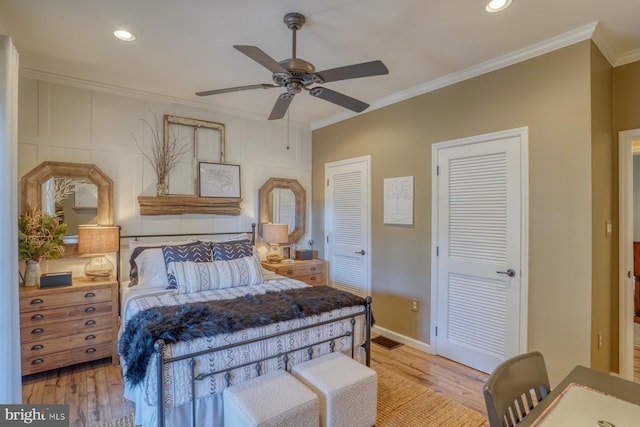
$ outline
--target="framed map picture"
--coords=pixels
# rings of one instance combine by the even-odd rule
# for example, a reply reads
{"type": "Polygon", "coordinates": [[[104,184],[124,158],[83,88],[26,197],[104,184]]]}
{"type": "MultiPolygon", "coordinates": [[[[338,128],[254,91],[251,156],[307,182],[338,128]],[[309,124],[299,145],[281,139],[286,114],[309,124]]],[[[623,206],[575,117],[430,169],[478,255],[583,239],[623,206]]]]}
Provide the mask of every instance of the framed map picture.
{"type": "Polygon", "coordinates": [[[240,166],[236,165],[204,162],[199,162],[199,172],[198,176],[199,182],[199,197],[219,197],[238,198],[241,196],[240,181],[240,166]]]}

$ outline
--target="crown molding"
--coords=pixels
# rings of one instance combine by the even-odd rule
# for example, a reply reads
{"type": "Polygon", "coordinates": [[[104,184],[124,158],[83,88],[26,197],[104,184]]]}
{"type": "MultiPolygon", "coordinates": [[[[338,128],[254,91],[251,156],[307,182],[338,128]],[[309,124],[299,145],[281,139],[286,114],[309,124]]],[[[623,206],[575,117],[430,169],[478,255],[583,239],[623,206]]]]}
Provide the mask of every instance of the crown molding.
{"type": "MultiPolygon", "coordinates": [[[[419,85],[372,102],[367,112],[384,107],[466,80],[542,55],[591,38],[597,27],[597,22],[593,22],[558,36],[530,46],[493,59],[466,69],[419,85]]],[[[310,129],[315,130],[347,119],[356,116],[356,113],[346,112],[312,123],[310,129]]]]}
{"type": "Polygon", "coordinates": [[[620,66],[628,64],[634,62],[640,61],[640,49],[636,49],[620,54],[614,66],[620,66]]]}

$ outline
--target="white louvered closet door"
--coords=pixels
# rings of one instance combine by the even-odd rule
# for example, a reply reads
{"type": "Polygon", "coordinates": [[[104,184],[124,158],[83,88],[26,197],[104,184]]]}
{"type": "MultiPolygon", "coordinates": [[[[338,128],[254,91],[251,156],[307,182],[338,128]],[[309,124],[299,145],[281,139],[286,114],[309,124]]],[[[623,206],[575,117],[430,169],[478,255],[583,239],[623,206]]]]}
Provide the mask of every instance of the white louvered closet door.
{"type": "Polygon", "coordinates": [[[369,264],[369,157],[364,157],[331,163],[325,166],[326,187],[325,196],[325,251],[329,264],[330,273],[329,278],[333,286],[355,293],[362,296],[370,295],[369,264]]]}
{"type": "Polygon", "coordinates": [[[513,137],[442,149],[438,152],[437,161],[439,172],[438,178],[437,281],[437,327],[436,346],[438,354],[485,372],[491,372],[502,360],[519,353],[521,272],[521,187],[519,138],[513,137]]]}

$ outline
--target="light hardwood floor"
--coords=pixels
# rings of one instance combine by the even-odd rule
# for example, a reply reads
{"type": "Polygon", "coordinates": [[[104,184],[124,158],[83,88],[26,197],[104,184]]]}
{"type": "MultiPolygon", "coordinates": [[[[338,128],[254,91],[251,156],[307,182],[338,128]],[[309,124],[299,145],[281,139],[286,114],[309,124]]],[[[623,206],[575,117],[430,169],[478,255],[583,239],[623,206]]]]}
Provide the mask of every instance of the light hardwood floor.
{"type": "MultiPolygon", "coordinates": [[[[133,411],[132,403],[123,398],[121,370],[119,366],[112,366],[109,358],[97,361],[23,377],[23,402],[30,404],[55,404],[66,403],[70,405],[70,427],[89,427],[113,419],[121,417],[133,411]]],[[[486,416],[482,391],[487,375],[443,358],[425,353],[404,345],[391,350],[372,343],[372,359],[389,367],[395,372],[434,390],[486,416]]]]}

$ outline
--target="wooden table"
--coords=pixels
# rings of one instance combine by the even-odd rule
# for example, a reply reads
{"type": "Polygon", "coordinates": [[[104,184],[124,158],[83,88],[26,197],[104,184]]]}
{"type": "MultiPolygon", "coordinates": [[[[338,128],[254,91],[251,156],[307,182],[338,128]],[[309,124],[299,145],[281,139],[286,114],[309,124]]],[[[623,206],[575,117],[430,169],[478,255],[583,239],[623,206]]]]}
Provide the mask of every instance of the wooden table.
{"type": "MultiPolygon", "coordinates": [[[[624,427],[625,423],[615,423],[613,417],[619,417],[640,416],[640,385],[623,379],[581,366],[576,366],[527,417],[517,427],[535,426],[544,427],[561,425],[553,422],[554,419],[559,419],[561,415],[566,415],[575,408],[580,408],[576,412],[583,416],[588,412],[586,408],[594,408],[594,415],[593,426],[598,427],[598,421],[608,421],[613,424],[599,424],[608,427],[624,427]]],[[[572,425],[563,422],[562,427],[569,427],[572,425]]],[[[640,418],[635,418],[634,424],[640,418]]]]}

